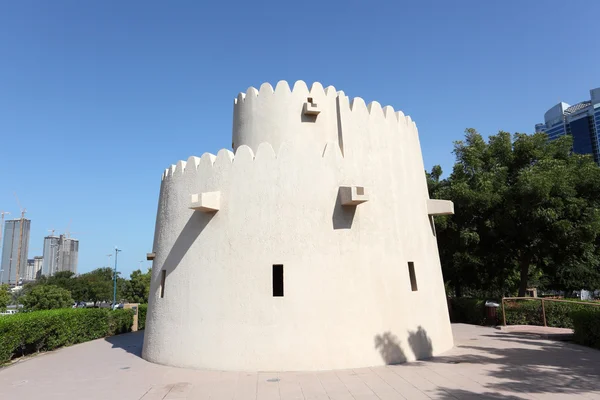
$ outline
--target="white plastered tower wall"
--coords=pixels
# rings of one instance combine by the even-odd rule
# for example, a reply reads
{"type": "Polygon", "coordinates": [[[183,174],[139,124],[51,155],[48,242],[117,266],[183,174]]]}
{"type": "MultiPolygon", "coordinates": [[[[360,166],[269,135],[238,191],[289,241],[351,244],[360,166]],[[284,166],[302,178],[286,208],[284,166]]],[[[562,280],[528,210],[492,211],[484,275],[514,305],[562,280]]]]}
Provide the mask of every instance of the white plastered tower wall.
{"type": "Polygon", "coordinates": [[[417,129],[411,118],[375,102],[367,106],[361,98],[350,100],[341,92],[315,84],[309,89],[299,81],[291,92],[287,83],[279,83],[274,91],[268,84],[238,96],[234,105],[233,144],[236,154],[224,149],[215,156],[207,153],[170,167],[163,175],[155,230],[153,271],[143,353],[148,361],[176,366],[225,370],[317,370],[365,367],[406,361],[433,356],[452,348],[453,342],[435,234],[430,213],[448,213],[448,204],[429,202],[417,129]],[[283,265],[284,296],[273,297],[273,265],[283,265]],[[413,263],[418,291],[412,290],[408,264],[413,263]],[[309,97],[320,113],[304,114],[309,97]],[[350,197],[351,205],[340,204],[350,197]]]}

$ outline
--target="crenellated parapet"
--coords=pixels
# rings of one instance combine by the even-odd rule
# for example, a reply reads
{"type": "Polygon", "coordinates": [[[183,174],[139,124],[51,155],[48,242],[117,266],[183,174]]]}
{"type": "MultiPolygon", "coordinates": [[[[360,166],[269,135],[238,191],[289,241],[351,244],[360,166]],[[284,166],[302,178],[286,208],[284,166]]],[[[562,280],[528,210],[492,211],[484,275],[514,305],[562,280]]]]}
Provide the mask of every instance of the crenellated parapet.
{"type": "Polygon", "coordinates": [[[377,101],[366,105],[362,98],[349,99],[342,91],[338,91],[332,86],[325,88],[319,83],[314,83],[309,89],[303,81],[297,81],[291,90],[287,82],[281,80],[274,89],[269,83],[262,84],[259,90],[251,87],[244,93],[240,93],[234,101],[234,112],[232,138],[232,146],[235,150],[238,146],[246,145],[255,150],[260,143],[269,142],[276,151],[283,142],[289,142],[295,145],[321,147],[328,142],[337,142],[342,150],[346,141],[344,127],[350,129],[354,127],[362,130],[379,127],[383,121],[393,121],[411,124],[412,120],[401,112],[395,112],[391,106],[382,107],[377,101]]]}

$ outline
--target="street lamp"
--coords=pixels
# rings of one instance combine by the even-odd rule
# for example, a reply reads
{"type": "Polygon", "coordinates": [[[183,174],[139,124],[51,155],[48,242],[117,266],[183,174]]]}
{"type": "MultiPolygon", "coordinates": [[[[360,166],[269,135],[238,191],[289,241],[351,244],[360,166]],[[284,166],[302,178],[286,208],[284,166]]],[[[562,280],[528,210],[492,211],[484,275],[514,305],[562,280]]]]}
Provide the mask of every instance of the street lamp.
{"type": "Polygon", "coordinates": [[[113,295],[113,304],[112,306],[113,310],[116,304],[117,281],[117,263],[118,253],[123,250],[121,250],[116,247],[115,248],[115,257],[114,276],[113,295]]]}

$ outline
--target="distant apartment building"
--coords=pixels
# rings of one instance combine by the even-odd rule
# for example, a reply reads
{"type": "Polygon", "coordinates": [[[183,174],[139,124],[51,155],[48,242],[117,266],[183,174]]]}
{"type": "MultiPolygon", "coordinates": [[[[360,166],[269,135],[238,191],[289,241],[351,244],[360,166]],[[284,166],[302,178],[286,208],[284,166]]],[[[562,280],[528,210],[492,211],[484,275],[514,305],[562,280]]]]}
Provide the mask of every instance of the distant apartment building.
{"type": "Polygon", "coordinates": [[[548,110],[544,115],[544,123],[535,124],[535,132],[545,132],[551,141],[559,137],[569,134],[573,137],[573,152],[580,154],[589,154],[593,155],[595,161],[600,164],[600,88],[590,90],[590,99],[576,104],[572,106],[566,103],[561,102],[548,110]]]}
{"type": "Polygon", "coordinates": [[[44,238],[44,244],[43,263],[41,275],[52,276],[57,272],[62,271],[70,271],[77,274],[79,240],[67,237],[65,235],[55,236],[51,235],[44,238]]]}
{"type": "Polygon", "coordinates": [[[24,282],[25,281],[29,281],[33,280],[32,275],[33,277],[34,260],[32,259],[28,259],[27,262],[27,266],[26,271],[23,277],[24,282]]]}
{"type": "Polygon", "coordinates": [[[60,235],[59,258],[59,271],[70,271],[76,274],[77,272],[78,259],[79,241],[76,239],[65,237],[64,235],[60,235]]]}
{"type": "Polygon", "coordinates": [[[27,271],[24,277],[24,280],[29,281],[33,281],[37,279],[41,276],[42,265],[43,261],[43,256],[36,256],[32,259],[27,259],[27,271]]]}
{"type": "Polygon", "coordinates": [[[31,220],[23,218],[23,219],[6,220],[4,229],[2,253],[2,257],[0,265],[0,283],[15,286],[24,279],[27,272],[28,248],[29,244],[31,220]]]}
{"type": "Polygon", "coordinates": [[[49,276],[53,276],[58,269],[58,250],[60,238],[52,235],[44,238],[43,255],[42,275],[49,277],[49,276]]]}

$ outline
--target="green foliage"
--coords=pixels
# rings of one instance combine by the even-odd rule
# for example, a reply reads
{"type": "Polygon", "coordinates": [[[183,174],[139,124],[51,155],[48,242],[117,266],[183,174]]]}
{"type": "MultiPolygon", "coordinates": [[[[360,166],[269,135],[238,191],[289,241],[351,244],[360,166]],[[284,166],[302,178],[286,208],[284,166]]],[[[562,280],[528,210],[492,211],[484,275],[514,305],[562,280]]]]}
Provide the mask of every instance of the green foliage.
{"type": "Polygon", "coordinates": [[[148,306],[147,304],[140,304],[138,308],[138,329],[141,330],[145,329],[146,318],[148,306]]]}
{"type": "MultiPolygon", "coordinates": [[[[507,325],[531,325],[542,326],[544,325],[542,308],[540,300],[523,300],[513,301],[505,301],[505,307],[506,321],[507,325]]],[[[482,325],[486,323],[486,312],[485,301],[480,299],[468,298],[450,298],[449,302],[451,321],[455,323],[464,323],[478,325],[482,325]]],[[[573,328],[572,314],[577,311],[589,309],[596,306],[570,302],[559,302],[545,301],[546,324],[550,327],[573,328]]],[[[497,308],[497,320],[499,324],[503,322],[502,307],[497,308]]]]}
{"type": "Polygon", "coordinates": [[[531,325],[542,326],[544,325],[543,321],[541,303],[540,301],[533,301],[526,300],[522,301],[506,301],[505,303],[506,325],[531,325]]]}
{"type": "Polygon", "coordinates": [[[25,294],[23,289],[21,288],[22,289],[12,290],[9,292],[10,296],[10,304],[14,305],[18,305],[21,304],[23,296],[25,294]]]}
{"type": "Polygon", "coordinates": [[[451,322],[456,323],[464,323],[476,325],[483,325],[485,322],[485,301],[478,299],[461,297],[463,298],[450,298],[449,302],[451,322]]]}
{"type": "Polygon", "coordinates": [[[130,276],[130,279],[127,283],[123,296],[128,301],[132,303],[147,303],[149,294],[151,278],[151,271],[149,268],[144,274],[139,269],[132,272],[130,276]]]}
{"type": "Polygon", "coordinates": [[[41,285],[33,288],[23,299],[24,308],[29,311],[47,310],[70,307],[73,303],[73,299],[71,298],[71,294],[68,290],[52,285],[41,285]]]}
{"type": "MultiPolygon", "coordinates": [[[[40,286],[56,286],[69,291],[73,299],[78,302],[83,301],[88,301],[96,303],[101,302],[112,302],[113,298],[113,277],[114,271],[110,268],[100,268],[76,277],[71,271],[61,271],[50,277],[41,276],[36,282],[26,284],[24,290],[27,293],[40,286]]],[[[148,292],[149,294],[150,272],[142,273],[138,270],[131,273],[131,280],[122,279],[117,272],[117,301],[126,300],[130,302],[147,302],[148,292]]]]}
{"type": "Polygon", "coordinates": [[[109,321],[108,336],[110,336],[130,331],[133,323],[133,319],[134,311],[130,309],[116,309],[118,310],[111,311],[109,315],[110,316],[109,321]]]}
{"type": "Polygon", "coordinates": [[[501,132],[490,137],[487,143],[474,129],[467,129],[464,140],[456,142],[454,152],[457,161],[448,179],[440,180],[441,168],[435,166],[427,176],[431,198],[453,200],[455,207],[455,216],[435,217],[436,228],[444,277],[456,296],[473,295],[497,298],[518,293],[522,297],[530,283],[541,289],[569,290],[585,288],[600,288],[600,170],[591,157],[572,153],[572,139],[569,135],[550,142],[545,134],[526,135],[501,132]]]}
{"type": "Polygon", "coordinates": [[[571,316],[573,321],[574,329],[574,341],[580,344],[598,349],[600,349],[600,307],[588,307],[588,308],[573,312],[571,316]]]}
{"type": "Polygon", "coordinates": [[[9,303],[11,299],[11,296],[9,290],[9,286],[7,285],[0,285],[0,311],[4,311],[9,303]]]}
{"type": "Polygon", "coordinates": [[[547,326],[551,327],[574,328],[572,314],[581,310],[585,310],[596,307],[595,306],[576,303],[564,302],[553,302],[545,301],[545,309],[547,326]]]}
{"type": "Polygon", "coordinates": [[[52,350],[62,346],[66,346],[129,331],[133,320],[133,310],[121,310],[111,311],[107,309],[61,309],[21,313],[10,316],[0,317],[0,364],[9,361],[12,357],[29,354],[35,352],[52,350]]]}

